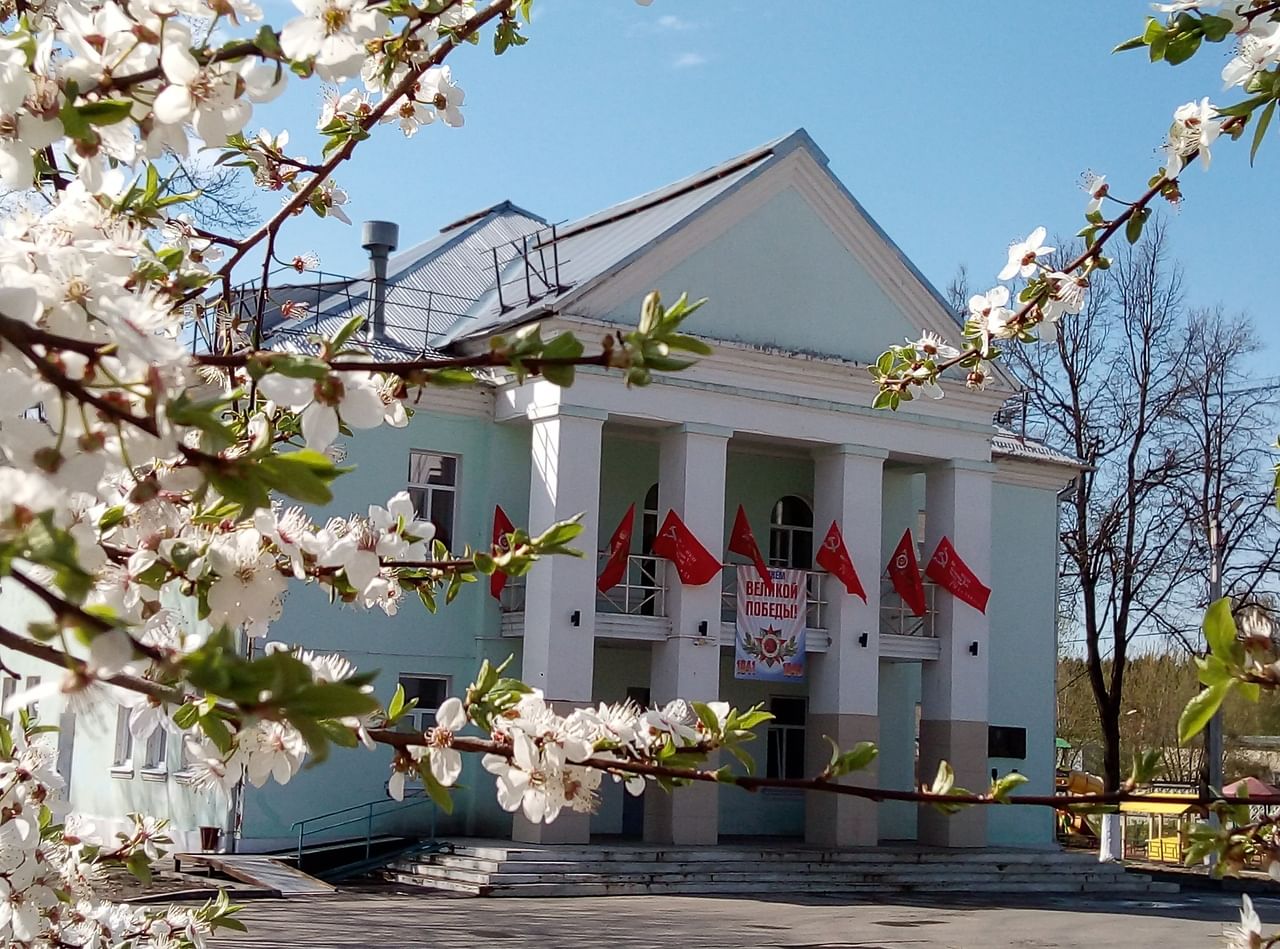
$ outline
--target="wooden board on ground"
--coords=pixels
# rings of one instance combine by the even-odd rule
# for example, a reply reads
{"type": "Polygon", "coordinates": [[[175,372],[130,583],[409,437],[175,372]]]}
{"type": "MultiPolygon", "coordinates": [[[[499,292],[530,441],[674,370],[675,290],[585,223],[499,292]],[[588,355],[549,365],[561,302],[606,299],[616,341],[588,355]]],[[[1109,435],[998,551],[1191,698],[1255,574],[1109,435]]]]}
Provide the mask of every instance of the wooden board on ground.
{"type": "Polygon", "coordinates": [[[179,865],[203,865],[239,881],[274,891],[282,896],[319,895],[335,892],[336,887],[309,875],[278,859],[267,855],[249,854],[180,854],[175,856],[175,862],[179,865]]]}

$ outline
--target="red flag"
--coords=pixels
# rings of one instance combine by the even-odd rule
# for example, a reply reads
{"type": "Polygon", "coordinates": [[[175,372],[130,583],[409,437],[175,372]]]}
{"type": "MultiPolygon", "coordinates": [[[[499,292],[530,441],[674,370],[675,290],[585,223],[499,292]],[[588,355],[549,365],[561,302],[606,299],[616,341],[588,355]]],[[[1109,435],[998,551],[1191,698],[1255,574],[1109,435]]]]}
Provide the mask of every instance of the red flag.
{"type": "Polygon", "coordinates": [[[604,593],[616,586],[624,577],[627,566],[633,529],[635,507],[634,502],[628,509],[612,536],[609,544],[607,561],[598,579],[597,588],[599,592],[604,593]]]}
{"type": "Polygon", "coordinates": [[[983,584],[958,555],[948,538],[944,536],[940,541],[925,571],[927,577],[946,589],[958,598],[981,612],[985,613],[991,589],[983,584]]]}
{"type": "Polygon", "coordinates": [[[727,550],[747,557],[752,560],[761,579],[770,593],[774,591],[774,583],[768,568],[750,528],[749,522],[741,505],[739,505],[727,550]]]}
{"type": "Polygon", "coordinates": [[[923,616],[926,611],[925,594],[916,556],[914,543],[909,528],[904,534],[893,554],[888,567],[888,572],[894,588],[915,616],[923,616]]]}
{"type": "MultiPolygon", "coordinates": [[[[508,534],[516,529],[499,504],[495,506],[492,534],[492,542],[493,546],[504,552],[508,550],[508,534]]],[[[500,571],[495,571],[490,578],[490,594],[495,599],[500,599],[502,591],[507,581],[507,575],[500,571]]]]}
{"type": "Polygon", "coordinates": [[[866,602],[866,595],[857,574],[837,523],[834,520],[815,558],[818,565],[841,581],[849,594],[859,596],[866,602]]]}
{"type": "Polygon", "coordinates": [[[721,564],[698,540],[675,512],[669,510],[652,545],[653,554],[673,562],[682,583],[695,586],[707,583],[720,574],[721,564]]]}

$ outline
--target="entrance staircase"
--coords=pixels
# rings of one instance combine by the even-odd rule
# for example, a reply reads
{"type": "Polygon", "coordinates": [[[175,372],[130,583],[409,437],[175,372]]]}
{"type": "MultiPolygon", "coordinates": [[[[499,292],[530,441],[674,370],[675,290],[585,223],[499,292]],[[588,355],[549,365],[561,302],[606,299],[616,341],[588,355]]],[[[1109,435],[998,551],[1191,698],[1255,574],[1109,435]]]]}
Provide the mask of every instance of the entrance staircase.
{"type": "Polygon", "coordinates": [[[482,896],[509,897],[673,894],[756,894],[770,890],[792,894],[938,895],[944,893],[983,896],[1018,894],[1070,894],[1107,895],[1141,899],[1179,892],[1177,884],[1158,882],[1114,864],[1100,864],[1094,855],[1046,851],[940,851],[913,847],[831,851],[793,846],[656,847],[637,844],[601,845],[524,845],[503,841],[457,841],[450,852],[399,859],[384,872],[387,879],[399,883],[482,896]]]}

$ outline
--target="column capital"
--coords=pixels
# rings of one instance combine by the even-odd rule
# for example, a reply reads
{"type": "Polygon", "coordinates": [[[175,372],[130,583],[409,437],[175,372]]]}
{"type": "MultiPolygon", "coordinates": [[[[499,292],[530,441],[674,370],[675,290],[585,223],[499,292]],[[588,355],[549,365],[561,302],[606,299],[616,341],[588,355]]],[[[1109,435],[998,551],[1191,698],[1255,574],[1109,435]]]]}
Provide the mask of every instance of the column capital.
{"type": "Polygon", "coordinates": [[[531,405],[526,411],[526,417],[533,422],[546,421],[552,419],[564,417],[603,421],[608,420],[608,412],[602,409],[555,403],[557,404],[531,405]]]}
{"type": "Polygon", "coordinates": [[[721,437],[727,439],[732,437],[735,429],[709,423],[695,422],[684,422],[663,430],[665,434],[695,434],[721,437]]]}
{"type": "Polygon", "coordinates": [[[886,460],[889,454],[888,450],[870,446],[851,444],[839,444],[823,445],[813,451],[814,458],[820,458],[838,456],[843,456],[864,458],[870,460],[886,460]]]}

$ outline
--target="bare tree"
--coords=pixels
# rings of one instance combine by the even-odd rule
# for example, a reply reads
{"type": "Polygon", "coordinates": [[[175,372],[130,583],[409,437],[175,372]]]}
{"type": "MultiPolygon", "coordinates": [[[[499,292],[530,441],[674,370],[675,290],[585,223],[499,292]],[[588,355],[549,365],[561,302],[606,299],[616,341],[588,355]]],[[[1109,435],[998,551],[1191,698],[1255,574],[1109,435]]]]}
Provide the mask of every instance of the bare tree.
{"type": "Polygon", "coordinates": [[[1062,498],[1063,593],[1084,642],[1086,678],[1096,707],[1104,750],[1103,777],[1108,789],[1118,788],[1123,778],[1121,740],[1125,678],[1134,637],[1156,626],[1158,617],[1189,574],[1190,556],[1184,543],[1183,512],[1173,501],[1169,486],[1182,470],[1170,436],[1186,373],[1187,358],[1181,339],[1184,312],[1182,275],[1169,260],[1163,225],[1153,221],[1141,243],[1117,253],[1111,269],[1098,275],[1084,312],[1063,322],[1055,345],[1012,348],[1009,363],[1025,385],[1029,427],[1052,444],[1077,456],[1086,466],[1062,498]]]}
{"type": "Polygon", "coordinates": [[[166,190],[174,194],[199,192],[200,197],[188,205],[197,224],[206,229],[225,233],[242,234],[258,222],[260,215],[252,200],[253,189],[248,186],[249,180],[243,168],[195,163],[173,157],[173,165],[166,190]]]}
{"type": "MultiPolygon", "coordinates": [[[[1208,577],[1216,559],[1223,594],[1231,596],[1238,607],[1250,604],[1269,610],[1274,590],[1265,587],[1280,559],[1280,522],[1275,505],[1274,486],[1269,476],[1277,460],[1272,446],[1276,424],[1277,389],[1273,380],[1255,380],[1246,369],[1246,360],[1261,347],[1252,322],[1241,316],[1226,316],[1221,308],[1193,311],[1183,328],[1182,343],[1186,356],[1184,390],[1177,409],[1178,433],[1177,452],[1182,468],[1174,498],[1180,507],[1193,566],[1200,577],[1208,577]]],[[[1185,609],[1171,614],[1166,621],[1169,632],[1191,652],[1201,649],[1198,630],[1185,628],[1185,616],[1198,616],[1208,603],[1208,584],[1190,584],[1182,598],[1185,609]]]]}

